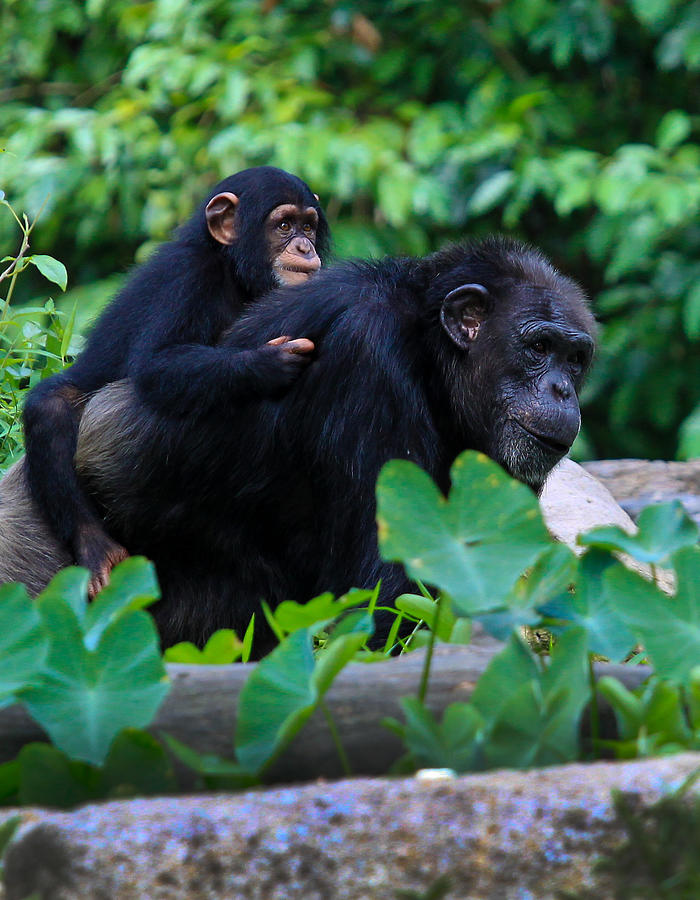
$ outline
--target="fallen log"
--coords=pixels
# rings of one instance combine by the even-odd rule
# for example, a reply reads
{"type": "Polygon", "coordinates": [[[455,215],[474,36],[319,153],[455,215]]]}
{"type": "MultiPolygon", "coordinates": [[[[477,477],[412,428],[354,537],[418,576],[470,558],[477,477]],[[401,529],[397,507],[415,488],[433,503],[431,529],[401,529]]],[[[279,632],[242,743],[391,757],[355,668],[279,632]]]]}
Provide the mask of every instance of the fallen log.
{"type": "MultiPolygon", "coordinates": [[[[426,651],[421,650],[380,663],[352,663],[340,673],[326,697],[326,705],[331,712],[353,773],[369,775],[384,774],[403,752],[399,739],[381,724],[384,717],[402,718],[399,699],[417,693],[426,651]]],[[[255,663],[220,666],[167,665],[173,685],[149,730],[156,736],[165,732],[198,751],[231,757],[238,696],[255,663]]],[[[504,645],[475,628],[474,640],[468,645],[440,645],[435,649],[426,704],[439,718],[450,703],[468,701],[476,684],[492,658],[504,645]]],[[[270,771],[266,780],[273,782],[307,781],[318,777],[337,778],[344,774],[325,719],[320,711],[315,714],[270,771]]],[[[14,758],[25,743],[46,739],[46,735],[21,707],[17,705],[0,710],[0,762],[14,758]]],[[[611,675],[631,689],[641,683],[652,671],[646,666],[595,664],[596,677],[611,675]]],[[[601,737],[614,737],[614,719],[603,710],[601,737]]],[[[183,773],[185,787],[192,783],[191,774],[183,773]]]]}

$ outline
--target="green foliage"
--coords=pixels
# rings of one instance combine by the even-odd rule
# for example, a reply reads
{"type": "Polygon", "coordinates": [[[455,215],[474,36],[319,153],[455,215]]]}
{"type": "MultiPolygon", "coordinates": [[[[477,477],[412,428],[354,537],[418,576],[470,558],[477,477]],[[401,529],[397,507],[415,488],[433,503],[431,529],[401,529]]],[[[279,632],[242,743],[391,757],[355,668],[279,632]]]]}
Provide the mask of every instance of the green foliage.
{"type": "MultiPolygon", "coordinates": [[[[618,900],[694,900],[700,892],[700,800],[696,794],[689,794],[688,788],[697,778],[697,772],[678,788],[650,804],[637,794],[613,791],[614,806],[618,825],[622,828],[624,840],[606,843],[596,864],[596,869],[608,876],[610,896],[618,900]]],[[[596,900],[600,895],[599,890],[583,889],[579,892],[564,895],[569,900],[596,900]]]]}
{"type": "MultiPolygon", "coordinates": [[[[181,642],[167,649],[164,654],[164,662],[201,665],[223,665],[230,664],[243,657],[244,644],[232,629],[220,629],[213,634],[201,650],[190,642],[181,642]]],[[[242,662],[247,662],[249,658],[243,658],[242,662]]]]}
{"type": "MultiPolygon", "coordinates": [[[[545,765],[579,756],[578,728],[583,707],[591,698],[590,654],[599,654],[618,661],[627,656],[637,640],[643,643],[656,671],[654,679],[634,693],[613,680],[604,680],[599,690],[607,697],[621,722],[618,752],[622,756],[700,747],[700,650],[697,587],[700,583],[700,548],[696,547],[698,531],[677,503],[672,503],[646,510],[638,537],[632,538],[617,529],[594,529],[579,541],[590,548],[578,561],[568,550],[545,543],[531,556],[532,570],[511,587],[493,559],[479,570],[478,578],[485,578],[486,613],[476,617],[503,638],[522,620],[549,628],[559,635],[547,668],[515,635],[482,675],[469,703],[449,707],[440,725],[417,699],[404,700],[405,724],[390,723],[406,742],[409,753],[402,765],[448,767],[462,772],[486,767],[545,765]],[[628,570],[611,552],[622,549],[643,561],[670,561],[678,582],[676,597],[668,599],[654,583],[628,570]]],[[[409,464],[388,463],[377,484],[381,547],[391,560],[399,559],[411,573],[440,559],[428,576],[461,613],[464,604],[455,603],[449,591],[456,585],[460,597],[465,594],[464,582],[453,577],[453,560],[475,549],[488,553],[493,531],[479,526],[478,509],[494,510],[512,497],[511,485],[489,478],[495,463],[471,451],[459,457],[453,469],[451,496],[447,502],[428,478],[409,464]],[[468,503],[456,501],[462,492],[460,477],[473,477],[474,491],[468,503]],[[454,522],[469,521],[470,530],[454,529],[454,522]]],[[[428,597],[404,594],[396,603],[402,610],[421,616],[438,638],[451,640],[456,620],[451,612],[438,615],[436,603],[428,597]]],[[[535,508],[535,515],[526,517],[511,531],[509,547],[501,552],[510,556],[530,549],[541,513],[535,508]]],[[[515,504],[512,521],[519,521],[515,504]]]]}
{"type": "Polygon", "coordinates": [[[409,576],[429,582],[450,595],[457,611],[465,616],[498,608],[500,598],[513,587],[525,568],[534,563],[551,542],[543,522],[536,497],[527,487],[509,478],[499,466],[483,454],[463,453],[455,462],[451,471],[452,489],[447,503],[429,477],[411,462],[398,460],[387,463],[381,471],[377,486],[377,516],[380,550],[385,561],[402,561],[409,576]]]}
{"type": "Polygon", "coordinates": [[[60,572],[34,602],[30,602],[22,586],[4,585],[0,611],[12,637],[4,640],[0,649],[3,702],[20,701],[48,734],[58,750],[94,766],[103,764],[117,734],[127,727],[143,727],[150,722],[169,688],[159,652],[158,639],[152,619],[141,610],[160,596],[152,565],[134,556],[115,569],[110,585],[88,606],[86,589],[89,572],[73,567],[60,572]]]}
{"type": "Polygon", "coordinates": [[[41,307],[15,307],[11,303],[19,275],[33,265],[49,281],[58,284],[62,291],[66,289],[67,273],[62,263],[48,255],[28,255],[31,236],[36,223],[30,224],[26,214],[20,219],[0,191],[0,206],[5,207],[22,232],[21,244],[15,256],[4,256],[0,265],[9,264],[0,271],[0,474],[21,452],[23,445],[20,414],[25,392],[42,378],[62,370],[68,359],[75,351],[72,342],[75,317],[75,306],[64,327],[65,315],[56,310],[54,302],[51,298],[41,307]]]}
{"type": "Polygon", "coordinates": [[[371,633],[371,629],[333,635],[323,651],[315,659],[312,650],[312,637],[317,625],[293,632],[276,648],[260,662],[249,678],[240,694],[235,744],[237,758],[244,767],[253,772],[260,773],[299,731],[320,703],[335,677],[348,662],[352,660],[371,633]]]}
{"type": "Polygon", "coordinates": [[[391,720],[386,723],[404,739],[409,754],[400,765],[410,768],[425,766],[454,769],[458,773],[500,766],[517,768],[554,764],[576,759],[579,754],[578,732],[581,713],[590,695],[585,636],[582,629],[570,629],[556,646],[551,665],[546,667],[517,636],[513,635],[504,650],[494,658],[480,679],[469,703],[455,703],[447,707],[442,722],[438,724],[427,708],[415,698],[406,698],[401,703],[406,719],[405,726],[391,720]]]}
{"type": "MultiPolygon", "coordinates": [[[[294,0],[263,4],[256,0],[170,0],[154,3],[50,0],[38,17],[30,5],[8,0],[0,28],[3,55],[0,104],[0,184],[13,201],[34,216],[43,202],[42,243],[68,262],[75,285],[91,285],[85,305],[104,299],[104,282],[167,236],[215,180],[249,164],[272,163],[290,169],[310,181],[329,210],[340,254],[423,253],[450,239],[507,228],[540,245],[593,293],[602,326],[601,351],[585,397],[586,444],[599,456],[697,456],[697,428],[677,429],[700,405],[700,308],[697,217],[700,206],[699,124],[692,101],[700,92],[700,18],[696,0],[632,0],[628,3],[534,0],[500,3],[427,4],[413,0],[368,0],[359,7],[294,0]]],[[[28,277],[24,297],[39,293],[38,285],[28,277]]]]}
{"type": "Polygon", "coordinates": [[[698,541],[700,532],[697,525],[687,517],[679,500],[668,504],[647,506],[641,513],[638,522],[638,532],[632,536],[616,526],[609,526],[592,530],[582,537],[580,543],[585,546],[593,546],[627,553],[639,561],[654,564],[663,564],[677,549],[695,545],[698,541]]]}
{"type": "MultiPolygon", "coordinates": [[[[700,554],[696,530],[676,503],[648,510],[635,540],[613,529],[595,529],[580,540],[588,549],[580,559],[548,538],[534,497],[482,455],[468,450],[454,462],[450,499],[445,499],[427,476],[408,462],[387,464],[377,485],[381,551],[413,574],[422,573],[439,593],[433,594],[416,578],[419,593],[398,597],[394,624],[382,650],[367,650],[380,590],[353,590],[338,599],[326,593],[303,604],[288,602],[264,611],[279,646],[252,669],[240,694],[231,759],[196,751],[170,736],[162,736],[168,751],[197,774],[201,785],[219,789],[245,788],[264,780],[272,764],[317,711],[324,715],[345,772],[351,770],[324,696],[339,673],[352,660],[371,662],[395,650],[427,645],[417,696],[402,699],[403,721],[386,723],[403,739],[407,751],[399,767],[434,766],[464,772],[501,766],[524,767],[554,764],[581,757],[580,724],[584,708],[590,703],[593,751],[613,749],[622,758],[700,748],[700,554]],[[503,650],[492,659],[467,702],[450,705],[439,723],[424,704],[436,642],[468,643],[473,617],[507,639],[503,650]],[[641,640],[656,673],[633,692],[610,678],[595,686],[591,661],[594,653],[621,660],[641,640]],[[654,582],[629,571],[614,555],[620,548],[644,561],[664,561],[678,582],[675,596],[667,597],[654,582]],[[534,654],[515,629],[524,619],[557,635],[548,658],[534,654]],[[619,723],[619,741],[603,743],[597,738],[596,691],[610,702],[619,723]],[[399,622],[424,626],[407,640],[396,637],[399,622]]],[[[53,742],[25,746],[16,759],[0,766],[0,801],[66,806],[110,796],[171,791],[177,787],[165,748],[145,731],[168,689],[153,622],[143,609],[159,597],[152,565],[135,557],[115,568],[109,586],[89,605],[86,599],[87,571],[65,568],[34,602],[15,584],[0,591],[0,703],[21,702],[53,742]]],[[[171,659],[222,663],[250,654],[252,622],[242,643],[231,630],[218,631],[201,650],[186,644],[171,648],[171,659]]]]}

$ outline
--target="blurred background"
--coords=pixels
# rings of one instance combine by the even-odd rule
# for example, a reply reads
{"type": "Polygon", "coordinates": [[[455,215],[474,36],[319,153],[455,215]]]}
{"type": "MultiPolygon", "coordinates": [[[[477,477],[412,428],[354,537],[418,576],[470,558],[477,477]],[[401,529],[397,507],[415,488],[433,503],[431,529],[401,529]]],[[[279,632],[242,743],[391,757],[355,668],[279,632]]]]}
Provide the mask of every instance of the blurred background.
{"type": "MultiPolygon", "coordinates": [[[[583,397],[584,429],[575,449],[580,458],[635,457],[682,459],[700,455],[700,6],[699,0],[498,0],[439,4],[425,0],[316,0],[2,0],[0,33],[0,187],[16,211],[38,217],[31,250],[59,258],[68,267],[69,291],[59,298],[32,268],[17,283],[13,304],[53,297],[66,310],[76,306],[82,328],[120,284],[128,270],[169,235],[217,180],[249,165],[276,164],[301,176],[322,199],[334,233],[336,255],[425,254],[449,241],[503,230],[539,246],[590,292],[601,327],[600,352],[583,397]]],[[[0,256],[16,254],[22,233],[4,208],[0,217],[0,256]]]]}

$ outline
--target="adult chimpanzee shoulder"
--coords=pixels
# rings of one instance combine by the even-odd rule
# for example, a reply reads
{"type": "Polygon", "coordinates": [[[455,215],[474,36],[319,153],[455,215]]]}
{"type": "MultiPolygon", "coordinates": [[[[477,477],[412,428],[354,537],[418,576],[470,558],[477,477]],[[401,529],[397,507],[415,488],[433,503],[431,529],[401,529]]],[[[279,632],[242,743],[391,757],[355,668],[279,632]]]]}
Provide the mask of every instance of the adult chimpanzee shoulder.
{"type": "MultiPolygon", "coordinates": [[[[202,642],[215,627],[244,628],[263,598],[273,606],[283,599],[307,600],[325,589],[340,593],[352,586],[373,586],[381,577],[383,594],[389,600],[409,587],[402,569],[379,560],[376,537],[374,489],[379,468],[391,457],[415,460],[447,490],[450,464],[467,447],[484,451],[536,491],[573,441],[579,426],[578,391],[593,354],[594,322],[580,287],[562,275],[536,250],[506,239],[491,239],[477,245],[451,247],[426,258],[342,264],[329,269],[304,286],[275,292],[250,309],[223,343],[235,353],[258,347],[277,334],[304,334],[316,345],[312,362],[283,396],[243,401],[234,418],[212,415],[187,431],[140,401],[129,381],[103,390],[90,402],[83,417],[77,461],[88,488],[106,514],[109,525],[131,552],[145,553],[155,561],[164,595],[154,611],[165,643],[185,638],[202,642]]],[[[266,635],[261,632],[256,649],[264,651],[266,635]]]]}
{"type": "Polygon", "coordinates": [[[31,392],[25,408],[26,468],[32,498],[46,517],[56,537],[70,549],[74,561],[91,569],[91,595],[107,581],[112,566],[128,552],[106,532],[93,504],[78,485],[73,462],[82,405],[90,394],[116,379],[132,377],[138,397],[147,409],[178,417],[180,427],[214,407],[222,416],[245,396],[265,396],[289,384],[308,361],[313,345],[307,340],[278,336],[266,345],[235,355],[218,343],[248,304],[281,284],[300,284],[318,270],[328,247],[328,226],[316,195],[298,178],[272,166],[247,169],[220,182],[173,240],[159,248],[147,263],[137,269],[99,318],[82,353],[71,368],[41,383],[31,392]]]}

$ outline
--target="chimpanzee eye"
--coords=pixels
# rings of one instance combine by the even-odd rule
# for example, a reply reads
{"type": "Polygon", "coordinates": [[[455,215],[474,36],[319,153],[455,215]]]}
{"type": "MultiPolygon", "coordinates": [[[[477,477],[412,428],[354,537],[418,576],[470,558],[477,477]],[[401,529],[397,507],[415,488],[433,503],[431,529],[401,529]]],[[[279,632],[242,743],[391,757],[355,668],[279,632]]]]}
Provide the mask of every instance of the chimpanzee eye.
{"type": "Polygon", "coordinates": [[[578,351],[569,355],[567,358],[568,363],[572,366],[579,369],[583,368],[585,361],[585,356],[582,351],[578,351]]]}
{"type": "Polygon", "coordinates": [[[291,228],[291,225],[289,221],[285,220],[283,220],[283,221],[279,223],[278,227],[280,231],[284,232],[288,232],[291,228]]]}
{"type": "Polygon", "coordinates": [[[549,351],[549,345],[548,341],[544,340],[538,340],[531,345],[531,349],[538,355],[546,355],[549,351]]]}
{"type": "Polygon", "coordinates": [[[305,234],[308,234],[313,232],[313,228],[311,224],[306,222],[303,226],[303,230],[305,234]]]}

